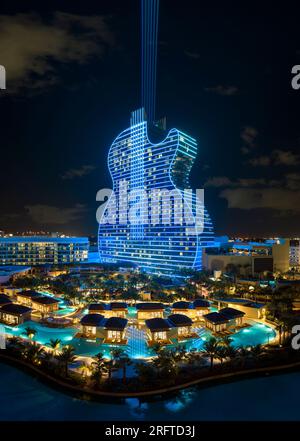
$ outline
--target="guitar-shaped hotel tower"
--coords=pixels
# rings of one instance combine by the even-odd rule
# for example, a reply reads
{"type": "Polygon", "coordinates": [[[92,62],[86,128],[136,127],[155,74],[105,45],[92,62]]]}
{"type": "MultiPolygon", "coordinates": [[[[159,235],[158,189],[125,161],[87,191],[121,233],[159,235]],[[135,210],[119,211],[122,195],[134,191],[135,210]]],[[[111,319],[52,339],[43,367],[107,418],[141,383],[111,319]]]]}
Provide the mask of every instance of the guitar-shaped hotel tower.
{"type": "Polygon", "coordinates": [[[214,238],[212,223],[203,203],[190,188],[189,175],[197,153],[197,144],[195,139],[179,130],[173,129],[166,132],[161,122],[155,122],[155,100],[158,0],[141,0],[142,6],[142,98],[143,108],[131,113],[130,127],[120,133],[111,145],[108,155],[108,165],[113,183],[113,193],[107,202],[99,224],[98,245],[101,262],[114,263],[131,262],[145,271],[160,274],[179,274],[182,268],[202,269],[202,251],[204,247],[212,246],[214,238]]]}

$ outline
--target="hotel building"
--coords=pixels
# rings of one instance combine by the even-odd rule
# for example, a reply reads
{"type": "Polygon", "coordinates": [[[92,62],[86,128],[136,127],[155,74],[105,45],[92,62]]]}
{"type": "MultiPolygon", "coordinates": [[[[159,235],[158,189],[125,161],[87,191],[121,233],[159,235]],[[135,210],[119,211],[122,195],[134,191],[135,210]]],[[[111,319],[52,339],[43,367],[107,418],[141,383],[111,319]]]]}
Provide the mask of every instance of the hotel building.
{"type": "MultiPolygon", "coordinates": [[[[203,204],[190,189],[189,175],[197,154],[197,144],[195,139],[175,128],[167,132],[161,130],[159,138],[164,140],[154,144],[149,140],[148,135],[153,139],[154,127],[147,122],[142,108],[132,113],[131,126],[120,134],[113,143],[108,153],[108,166],[114,182],[114,195],[110,197],[99,223],[98,247],[101,262],[130,262],[148,272],[170,274],[177,273],[182,268],[202,269],[202,249],[213,244],[214,235],[212,222],[203,204]],[[136,217],[132,214],[136,208],[136,217]]],[[[156,128],[156,140],[158,137],[158,128],[156,128]]]]}
{"type": "Polygon", "coordinates": [[[31,236],[13,236],[11,237],[0,237],[0,265],[24,265],[29,266],[53,264],[61,264],[78,263],[87,261],[88,257],[89,243],[88,238],[84,237],[63,237],[31,236]]]}
{"type": "Polygon", "coordinates": [[[291,239],[290,242],[290,250],[289,259],[290,267],[294,269],[299,270],[300,268],[300,239],[291,239]]]}
{"type": "Polygon", "coordinates": [[[277,272],[284,273],[289,270],[290,250],[290,243],[289,239],[281,239],[269,240],[262,242],[231,241],[226,237],[221,238],[216,238],[214,247],[209,248],[204,251],[203,258],[203,264],[204,268],[210,271],[219,271],[226,272],[233,268],[237,269],[240,276],[254,276],[258,274],[262,274],[268,272],[277,272]]]}

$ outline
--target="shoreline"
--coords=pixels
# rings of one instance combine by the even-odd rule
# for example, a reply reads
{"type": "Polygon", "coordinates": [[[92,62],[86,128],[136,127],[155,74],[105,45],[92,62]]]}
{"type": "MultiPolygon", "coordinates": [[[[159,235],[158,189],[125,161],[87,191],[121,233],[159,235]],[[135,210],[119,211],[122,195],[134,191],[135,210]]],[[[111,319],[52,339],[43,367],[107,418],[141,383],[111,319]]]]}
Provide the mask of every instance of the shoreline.
{"type": "Polygon", "coordinates": [[[120,400],[128,398],[154,399],[162,396],[171,395],[189,387],[211,387],[217,385],[259,377],[296,371],[300,370],[300,361],[286,364],[272,366],[225,373],[200,378],[187,382],[168,387],[151,390],[136,392],[121,392],[99,391],[70,384],[60,379],[54,377],[34,366],[23,361],[0,352],[0,362],[10,365],[33,376],[43,383],[49,386],[59,390],[68,395],[76,396],[76,398],[87,401],[93,400],[98,401],[104,398],[108,398],[114,400],[120,400]]]}

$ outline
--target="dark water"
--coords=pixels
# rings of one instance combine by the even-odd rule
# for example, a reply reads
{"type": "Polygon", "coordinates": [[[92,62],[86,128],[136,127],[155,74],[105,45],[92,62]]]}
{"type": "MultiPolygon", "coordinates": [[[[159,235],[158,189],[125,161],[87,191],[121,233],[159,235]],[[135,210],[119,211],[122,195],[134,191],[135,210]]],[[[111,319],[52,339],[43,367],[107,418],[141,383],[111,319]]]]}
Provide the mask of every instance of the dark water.
{"type": "Polygon", "coordinates": [[[179,393],[177,397],[153,402],[141,403],[136,399],[130,399],[118,404],[81,401],[52,389],[32,377],[13,367],[0,363],[0,420],[132,420],[276,420],[300,420],[299,404],[300,388],[300,373],[294,373],[248,380],[202,389],[191,388],[179,393]]]}

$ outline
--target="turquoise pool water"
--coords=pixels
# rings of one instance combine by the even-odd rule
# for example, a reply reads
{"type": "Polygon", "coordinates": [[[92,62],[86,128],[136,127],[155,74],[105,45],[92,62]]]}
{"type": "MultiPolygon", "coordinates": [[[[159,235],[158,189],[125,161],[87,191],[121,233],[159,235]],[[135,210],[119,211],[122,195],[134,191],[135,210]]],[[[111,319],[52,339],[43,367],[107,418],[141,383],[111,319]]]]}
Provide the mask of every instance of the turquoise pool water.
{"type": "MultiPolygon", "coordinates": [[[[29,326],[37,330],[35,338],[37,342],[45,345],[52,339],[59,338],[65,345],[70,344],[74,346],[78,355],[93,356],[99,352],[103,352],[105,356],[109,357],[111,349],[118,346],[112,345],[103,345],[98,341],[73,338],[78,331],[76,328],[51,328],[31,321],[17,327],[13,327],[5,326],[5,331],[9,334],[26,338],[25,328],[29,326]]],[[[252,322],[252,326],[241,330],[231,337],[233,340],[232,344],[237,347],[242,346],[250,346],[258,344],[264,344],[272,340],[275,336],[275,331],[270,327],[260,323],[252,322]]],[[[139,331],[132,329],[132,331],[128,336],[128,343],[125,349],[132,358],[139,358],[154,355],[147,346],[145,340],[145,336],[139,331]]],[[[202,348],[204,343],[211,335],[209,331],[199,328],[199,337],[182,343],[188,349],[195,348],[199,350],[202,348]]]]}
{"type": "Polygon", "coordinates": [[[31,421],[111,421],[124,420],[128,421],[141,420],[150,421],[157,420],[180,421],[188,420],[201,421],[300,421],[298,407],[300,391],[300,372],[283,375],[246,380],[212,387],[204,389],[190,388],[181,392],[175,397],[149,402],[145,401],[141,402],[137,399],[129,399],[116,403],[83,401],[64,394],[50,388],[36,379],[13,367],[0,363],[1,392],[0,397],[0,421],[31,421]]]}

